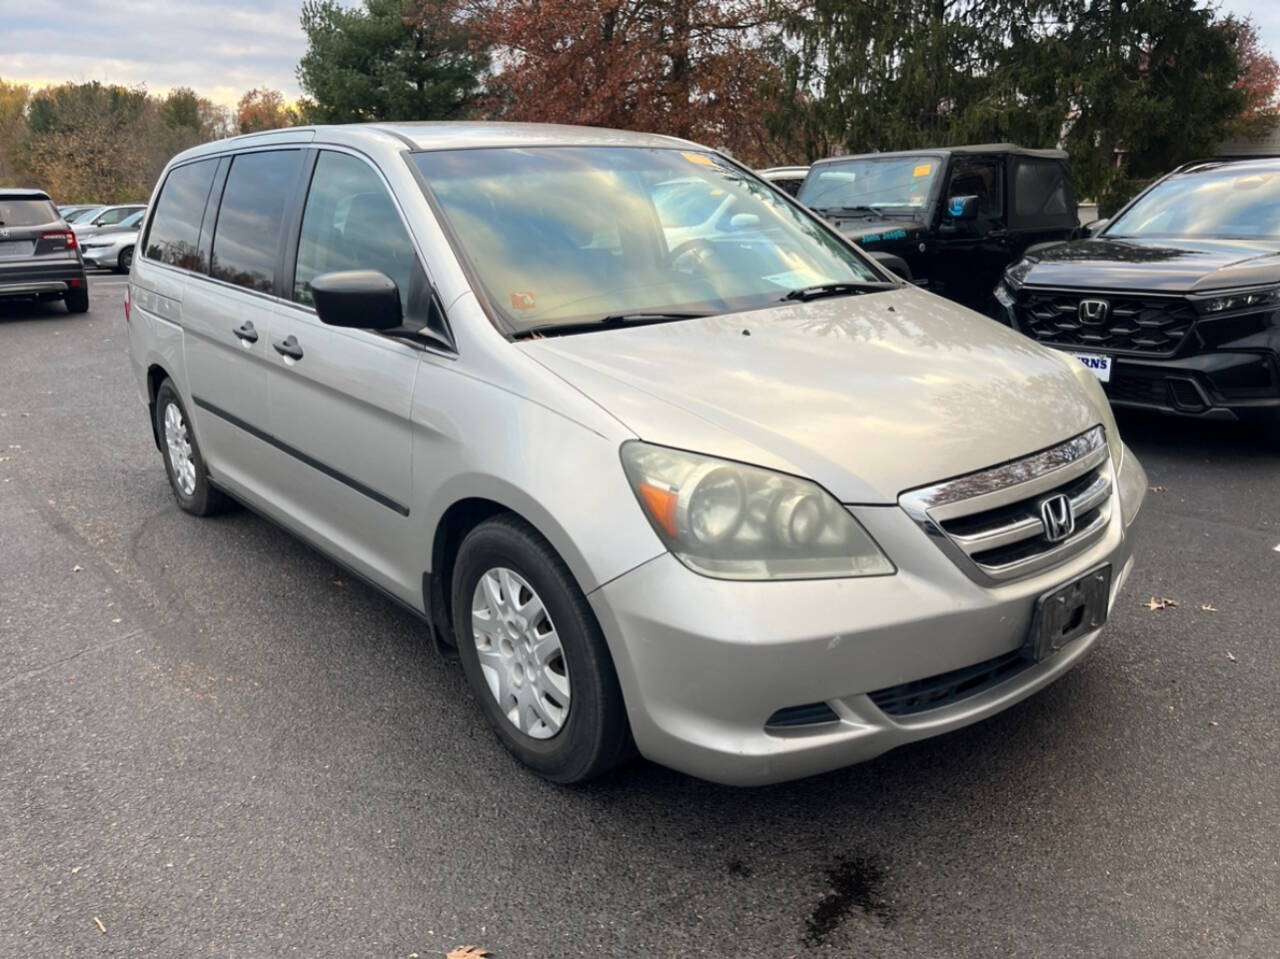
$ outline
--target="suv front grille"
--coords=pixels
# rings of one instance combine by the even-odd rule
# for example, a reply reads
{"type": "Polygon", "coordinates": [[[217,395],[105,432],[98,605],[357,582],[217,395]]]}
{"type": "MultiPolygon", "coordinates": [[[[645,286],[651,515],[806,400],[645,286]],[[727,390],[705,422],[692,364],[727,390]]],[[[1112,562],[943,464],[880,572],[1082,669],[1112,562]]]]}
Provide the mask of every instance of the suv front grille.
{"type": "Polygon", "coordinates": [[[1112,509],[1112,472],[1104,430],[1100,425],[1068,441],[1025,458],[902,494],[898,502],[972,578],[980,582],[1003,582],[1031,574],[1065,561],[1088,547],[1106,528],[1112,509]],[[1061,494],[1070,502],[1073,528],[1062,538],[1051,540],[1042,511],[1042,503],[1061,494]]]}
{"type": "Polygon", "coordinates": [[[1191,303],[1183,297],[1130,295],[1114,296],[1078,292],[1025,290],[1019,295],[1016,307],[1018,324],[1022,332],[1041,342],[1057,346],[1141,355],[1166,357],[1174,354],[1192,330],[1197,314],[1191,303]],[[1081,319],[1079,307],[1081,299],[1105,300],[1109,307],[1105,319],[1095,325],[1081,319]]]}

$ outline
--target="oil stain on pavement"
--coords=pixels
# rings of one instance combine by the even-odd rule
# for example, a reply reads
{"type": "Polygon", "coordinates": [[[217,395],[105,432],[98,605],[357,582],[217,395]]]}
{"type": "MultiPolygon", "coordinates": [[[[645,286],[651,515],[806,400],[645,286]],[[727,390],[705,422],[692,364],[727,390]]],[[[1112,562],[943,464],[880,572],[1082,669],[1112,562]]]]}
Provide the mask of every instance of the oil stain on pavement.
{"type": "Polygon", "coordinates": [[[808,919],[803,942],[809,946],[820,946],[856,910],[886,926],[892,925],[895,919],[894,910],[885,897],[884,888],[887,878],[887,871],[883,863],[876,857],[850,857],[840,859],[826,872],[827,892],[818,902],[808,919]]]}

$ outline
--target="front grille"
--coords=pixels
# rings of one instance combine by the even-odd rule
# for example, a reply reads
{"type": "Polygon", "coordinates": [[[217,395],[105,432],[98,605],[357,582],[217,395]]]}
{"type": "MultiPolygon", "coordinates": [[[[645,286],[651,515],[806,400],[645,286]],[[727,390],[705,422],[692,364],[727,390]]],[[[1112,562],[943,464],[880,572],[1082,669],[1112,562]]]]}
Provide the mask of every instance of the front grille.
{"type": "Polygon", "coordinates": [[[838,722],[840,717],[824,702],[818,702],[778,710],[770,716],[765,725],[766,731],[792,729],[822,725],[838,722]]]}
{"type": "Polygon", "coordinates": [[[1024,290],[1019,297],[1016,308],[1018,324],[1022,332],[1040,341],[1054,346],[1149,356],[1171,357],[1190,333],[1197,318],[1195,308],[1182,296],[1114,296],[1077,292],[1024,290]],[[1106,317],[1095,325],[1080,317],[1081,299],[1105,299],[1109,307],[1106,317]]]}
{"type": "Polygon", "coordinates": [[[1015,461],[903,494],[898,502],[967,573],[980,582],[998,582],[1019,578],[1058,564],[1086,549],[1105,529],[1111,515],[1112,474],[1105,434],[1100,425],[1060,445],[1015,461]],[[1051,542],[1042,514],[1041,504],[1060,493],[1070,502],[1074,528],[1063,538],[1051,542]]]}
{"type": "Polygon", "coordinates": [[[1022,648],[968,667],[886,688],[869,693],[869,697],[881,711],[891,716],[904,716],[944,707],[975,695],[1012,677],[1034,663],[1022,648]]]}

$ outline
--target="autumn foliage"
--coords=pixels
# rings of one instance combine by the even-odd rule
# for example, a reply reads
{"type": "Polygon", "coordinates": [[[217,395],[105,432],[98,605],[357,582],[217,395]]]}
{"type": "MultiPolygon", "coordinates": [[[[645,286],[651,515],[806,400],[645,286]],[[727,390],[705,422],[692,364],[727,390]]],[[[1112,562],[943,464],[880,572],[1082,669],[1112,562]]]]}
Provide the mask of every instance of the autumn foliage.
{"type": "Polygon", "coordinates": [[[489,82],[485,113],[499,119],[569,123],[660,132],[723,147],[749,162],[761,163],[778,158],[765,129],[773,67],[764,51],[761,36],[770,29],[766,0],[724,0],[715,4],[694,0],[490,0],[472,5],[475,40],[493,50],[494,74],[489,82]]]}

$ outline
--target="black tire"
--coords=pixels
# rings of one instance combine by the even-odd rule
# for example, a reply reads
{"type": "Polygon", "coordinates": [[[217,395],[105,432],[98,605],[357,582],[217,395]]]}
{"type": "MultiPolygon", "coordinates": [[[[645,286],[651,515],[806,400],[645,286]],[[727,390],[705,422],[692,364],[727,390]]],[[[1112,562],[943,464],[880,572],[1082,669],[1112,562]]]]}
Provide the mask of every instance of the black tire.
{"type": "Polygon", "coordinates": [[[117,268],[120,273],[127,273],[130,271],[134,252],[134,247],[127,247],[118,254],[117,268]]]}
{"type": "Polygon", "coordinates": [[[463,668],[487,721],[510,752],[542,777],[563,785],[593,779],[628,758],[633,751],[622,694],[604,636],[583,594],[563,560],[536,530],[519,518],[509,514],[493,518],[476,527],[462,542],[453,570],[452,605],[455,639],[463,668]],[[545,739],[534,738],[516,727],[503,713],[483,674],[472,628],[472,597],[483,574],[495,568],[507,568],[524,578],[541,599],[559,637],[571,690],[567,715],[557,734],[545,739]]]}
{"type": "Polygon", "coordinates": [[[89,297],[87,288],[83,286],[80,288],[71,290],[66,293],[64,299],[67,311],[72,314],[82,314],[88,311],[89,307],[89,297]]]}
{"type": "Polygon", "coordinates": [[[204,462],[187,411],[172,381],[166,378],[158,389],[154,407],[155,427],[171,488],[178,504],[184,511],[196,516],[210,516],[227,510],[233,503],[230,498],[210,484],[204,462]],[[186,439],[189,444],[191,464],[194,468],[193,484],[190,493],[183,488],[171,457],[166,424],[167,411],[170,406],[175,406],[186,431],[186,439]]]}

